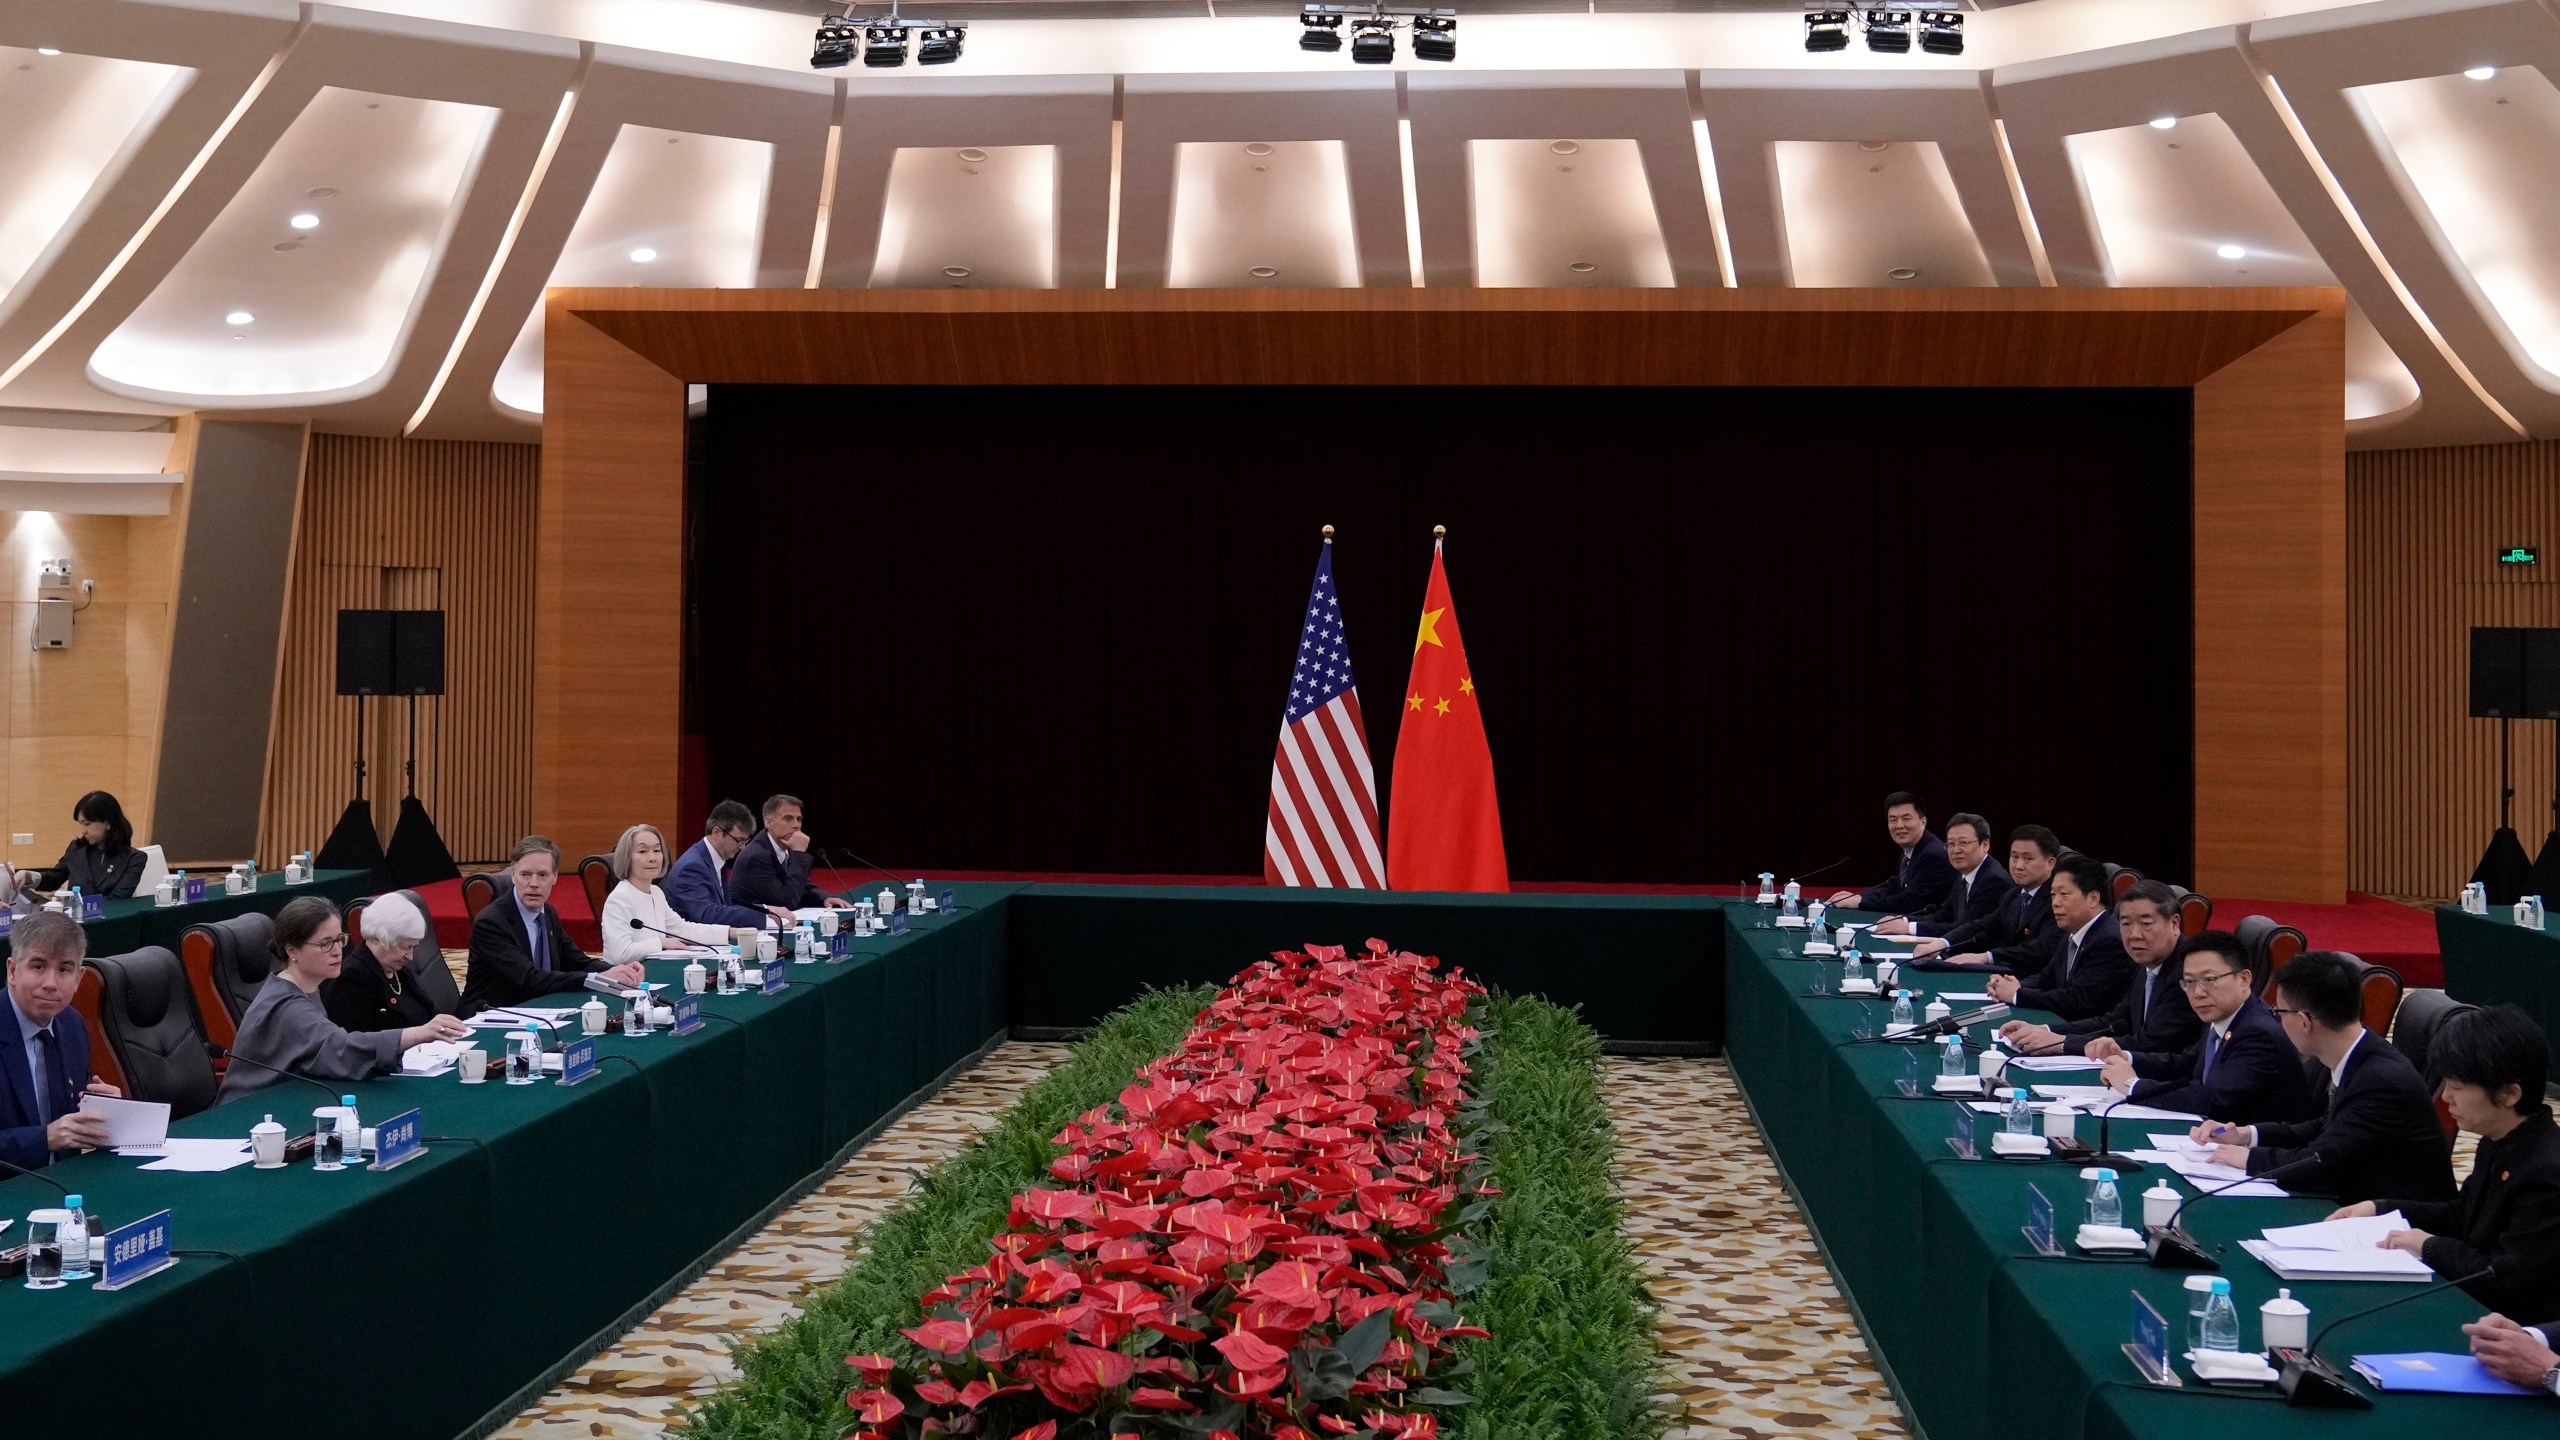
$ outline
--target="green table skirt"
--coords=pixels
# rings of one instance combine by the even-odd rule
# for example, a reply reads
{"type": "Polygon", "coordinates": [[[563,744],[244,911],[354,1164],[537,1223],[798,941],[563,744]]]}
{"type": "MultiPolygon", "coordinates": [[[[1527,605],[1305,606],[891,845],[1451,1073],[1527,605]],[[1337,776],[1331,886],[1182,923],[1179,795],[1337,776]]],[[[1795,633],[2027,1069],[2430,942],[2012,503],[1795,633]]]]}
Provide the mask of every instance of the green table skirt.
{"type": "Polygon", "coordinates": [[[2511,1004],[2524,1010],[2560,1046],[2560,934],[2514,926],[2511,911],[2494,906],[2488,915],[2469,915],[2456,906],[2439,906],[2435,912],[2447,991],[2456,999],[2483,1006],[2511,1004]]]}
{"type": "MultiPolygon", "coordinates": [[[[160,908],[148,896],[107,900],[103,918],[85,925],[90,955],[118,955],[154,945],[176,951],[181,934],[192,926],[255,911],[271,915],[296,896],[315,893],[342,905],[368,893],[367,872],[355,870],[320,871],[311,882],[287,887],[279,872],[262,873],[254,893],[235,896],[220,893],[221,874],[205,876],[211,883],[205,901],[160,908]]],[[[0,957],[9,953],[7,937],[0,935],[0,957]]]]}

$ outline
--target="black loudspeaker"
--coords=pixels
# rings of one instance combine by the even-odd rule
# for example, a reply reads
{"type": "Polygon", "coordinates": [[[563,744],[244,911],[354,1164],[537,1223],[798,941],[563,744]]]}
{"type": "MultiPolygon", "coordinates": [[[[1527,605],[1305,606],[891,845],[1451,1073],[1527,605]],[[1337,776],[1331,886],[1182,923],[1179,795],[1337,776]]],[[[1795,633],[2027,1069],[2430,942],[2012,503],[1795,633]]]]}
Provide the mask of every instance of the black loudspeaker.
{"type": "Polygon", "coordinates": [[[377,696],[391,693],[393,683],[394,611],[341,609],[338,614],[336,693],[341,696],[377,696]]]}
{"type": "Polygon", "coordinates": [[[445,612],[438,610],[405,610],[386,613],[393,617],[392,641],[391,693],[407,696],[442,695],[445,690],[445,612]]]}
{"type": "Polygon", "coordinates": [[[2560,629],[2536,628],[2518,631],[2524,641],[2519,717],[2534,719],[2560,719],[2560,629]]]}

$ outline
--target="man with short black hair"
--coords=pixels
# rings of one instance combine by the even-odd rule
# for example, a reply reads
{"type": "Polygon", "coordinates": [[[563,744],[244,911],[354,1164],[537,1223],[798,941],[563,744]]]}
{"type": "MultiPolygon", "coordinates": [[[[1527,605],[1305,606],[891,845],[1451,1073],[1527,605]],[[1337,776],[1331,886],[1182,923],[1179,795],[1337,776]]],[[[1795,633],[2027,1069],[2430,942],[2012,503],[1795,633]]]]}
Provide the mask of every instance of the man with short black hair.
{"type": "Polygon", "coordinates": [[[2211,1118],[2195,1127],[2192,1139],[2218,1145],[2217,1161],[2261,1175],[2317,1154],[2320,1163],[2288,1175],[2287,1189],[2326,1192],[2350,1203],[2390,1194],[2440,1202],[2456,1195],[2449,1147],[2422,1076],[2398,1050],[2362,1025],[2362,969],[2337,952],[2309,951],[2294,958],[2277,974],[2277,1017],[2297,1049],[2324,1067],[2318,1115],[2305,1121],[2233,1125],[2211,1118]]]}
{"type": "Polygon", "coordinates": [[[1843,890],[1835,893],[1828,903],[1900,915],[1937,906],[1955,881],[1945,845],[1928,831],[1925,808],[1917,796],[1898,790],[1885,798],[1888,833],[1901,852],[1894,878],[1862,892],[1843,890]]]}
{"type": "Polygon", "coordinates": [[[2057,938],[2048,881],[2063,850],[2053,831],[2040,824],[2018,826],[2010,838],[2007,869],[2013,887],[1992,915],[1966,921],[1941,936],[1921,940],[1913,949],[1914,959],[1926,960],[1943,955],[1942,965],[1974,967],[1997,966],[2015,971],[2041,969],[2057,938]]]}
{"type": "Polygon", "coordinates": [[[2103,1060],[2103,1081],[2136,1104],[2249,1123],[2301,1120],[2315,1111],[2300,1059],[2278,1020],[2257,997],[2244,945],[2228,931],[2208,930],[2191,939],[2181,960],[2180,987],[2205,1028],[2187,1049],[2172,1053],[2126,1051],[2111,1041],[2099,1040],[2086,1047],[2089,1057],[2103,1060]]]}
{"type": "Polygon", "coordinates": [[[2331,1218],[2358,1218],[2399,1210],[2412,1228],[2395,1232],[2381,1243],[2416,1255],[2441,1277],[2452,1280],[2491,1270],[2463,1287],[2477,1300],[2502,1314],[2560,1315],[2560,1132],[2544,1099],[2549,1061],[2548,1042],[2535,1022],[2511,1005],[2457,1014],[2444,1022],[2428,1047],[2428,1063],[2439,1095],[2461,1128],[2480,1136],[2471,1173],[2453,1201],[2405,1197],[2369,1201],[2341,1208],[2331,1218]]]}
{"type": "Polygon", "coordinates": [[[84,1019],[71,1006],[86,953],[86,936],[78,923],[61,912],[37,912],[15,922],[4,991],[0,991],[0,1159],[27,1170],[51,1165],[56,1155],[104,1146],[108,1138],[105,1117],[80,1110],[82,1093],[119,1097],[120,1090],[90,1075],[90,1040],[84,1019]]]}
{"type": "Polygon", "coordinates": [[[820,892],[810,879],[813,858],[810,852],[810,840],[802,824],[802,802],[795,796],[780,794],[769,797],[762,806],[763,831],[740,851],[728,878],[728,897],[733,904],[773,907],[786,912],[807,907],[850,908],[849,902],[820,892]]]}
{"type": "Polygon", "coordinates": [[[1889,917],[1874,926],[1878,935],[1912,934],[1936,937],[1977,918],[1995,916],[2001,902],[2013,887],[2007,870],[1990,854],[1992,831],[1982,816],[1961,811],[1950,818],[1944,830],[1944,844],[1954,879],[1945,897],[1933,908],[1906,916],[1889,917]]]}
{"type": "Polygon", "coordinates": [[[672,909],[686,921],[738,928],[771,928],[792,918],[789,910],[776,906],[757,908],[732,903],[726,892],[726,870],[756,835],[756,818],[742,803],[725,799],[712,808],[706,820],[704,838],[678,858],[661,883],[672,909]]]}
{"type": "Polygon", "coordinates": [[[2090,1045],[2103,1038],[2132,1051],[2176,1052],[2192,1044],[2203,1025],[2177,988],[2175,960],[2182,945],[2174,892],[2163,882],[2144,880],[2129,888],[2115,903],[2118,938],[2135,969],[2118,1002],[2109,1012],[2049,1027],[2015,1019],[2001,1026],[2000,1035],[2024,1054],[2088,1054],[2090,1045]]]}
{"type": "Polygon", "coordinates": [[[2131,980],[2132,964],[2121,942],[2103,864],[2090,857],[2073,853],[2058,860],[2051,881],[2051,909],[2060,942],[2051,948],[2043,966],[1990,977],[1985,988],[2002,1004],[2050,1011],[2070,1022],[2102,1015],[2122,998],[2131,980]]]}

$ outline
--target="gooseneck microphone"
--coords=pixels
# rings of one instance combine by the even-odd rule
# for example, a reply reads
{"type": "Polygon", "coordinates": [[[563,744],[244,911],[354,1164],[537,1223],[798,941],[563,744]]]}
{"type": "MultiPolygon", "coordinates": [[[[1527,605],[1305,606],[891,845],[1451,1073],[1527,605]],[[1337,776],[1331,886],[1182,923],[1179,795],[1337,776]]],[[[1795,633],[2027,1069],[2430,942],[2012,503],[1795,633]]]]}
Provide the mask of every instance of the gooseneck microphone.
{"type": "Polygon", "coordinates": [[[244,1064],[301,1082],[321,1091],[336,1105],[344,1092],[316,1079],[282,1067],[241,1055],[218,1044],[207,1041],[205,1050],[212,1059],[227,1059],[234,1064],[244,1064]]]}
{"type": "MultiPolygon", "coordinates": [[[[871,872],[892,881],[894,885],[903,886],[906,882],[896,875],[848,849],[845,854],[871,872]]],[[[839,870],[843,868],[838,864],[832,851],[823,846],[816,846],[818,854],[827,861],[829,870],[839,870]]]]}
{"type": "Polygon", "coordinates": [[[2254,1181],[2273,1181],[2276,1177],[2322,1164],[2326,1161],[2325,1153],[2315,1150],[2298,1159],[2260,1175],[2246,1175],[2183,1200],[2164,1225],[2146,1237],[2149,1262],[2154,1268],[2190,1270],[2218,1270],[2222,1267],[2209,1251],[2179,1224],[2184,1212],[2192,1205],[2254,1181]]]}
{"type": "Polygon", "coordinates": [[[6,1160],[0,1160],[0,1168],[45,1183],[60,1192],[67,1200],[70,1193],[64,1185],[37,1170],[27,1168],[6,1160]]]}
{"type": "Polygon", "coordinates": [[[2345,1373],[2316,1354],[2320,1343],[2345,1324],[2452,1287],[2460,1287],[2495,1274],[2498,1267],[2495,1261],[2468,1275],[2446,1279],[2376,1305],[2338,1317],[2322,1328],[2301,1351],[2280,1348],[2271,1352],[2280,1363],[2279,1383],[2288,1404],[2301,1407],[2371,1409],[2374,1402],[2349,1382],[2345,1373]]]}
{"type": "Polygon", "coordinates": [[[1813,870],[1789,877],[1800,886],[1805,882],[1827,874],[1849,863],[1851,855],[1844,855],[1813,870]]]}
{"type": "Polygon", "coordinates": [[[664,930],[648,923],[635,916],[629,920],[630,929],[653,932],[667,938],[677,939],[690,950],[715,950],[715,946],[664,930]]]}

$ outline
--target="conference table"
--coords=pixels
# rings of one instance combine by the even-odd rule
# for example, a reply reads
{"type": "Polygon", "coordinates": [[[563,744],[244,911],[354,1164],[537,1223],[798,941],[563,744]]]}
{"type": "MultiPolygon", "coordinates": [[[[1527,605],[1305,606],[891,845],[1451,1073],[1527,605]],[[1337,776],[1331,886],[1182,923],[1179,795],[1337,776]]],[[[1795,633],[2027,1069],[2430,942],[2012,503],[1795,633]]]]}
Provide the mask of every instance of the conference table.
{"type": "Polygon", "coordinates": [[[2447,992],[2458,1000],[2484,1006],[2509,1003],[2522,1009],[2560,1044],[2560,934],[2514,924],[2510,907],[2492,906],[2487,914],[2473,916],[2454,904],[2436,908],[2436,921],[2447,992]]]}
{"type": "MultiPolygon", "coordinates": [[[[1989,1159],[2001,1118],[1928,1093],[1938,1058],[1932,1047],[1858,1041],[1855,1029],[1883,1030],[1885,1002],[1810,993],[1818,969],[1837,987],[1839,965],[1793,957],[1803,932],[1761,927],[1760,907],[1736,904],[1726,912],[1727,1055],[1753,1112],[1909,1415],[1931,1440],[1967,1440],[2001,1434],[2183,1440],[2200,1432],[2275,1440],[2290,1436],[2446,1436],[2467,1425],[2560,1425],[2547,1401],[2385,1394],[2372,1411],[2296,1409],[2273,1401],[2273,1391],[2206,1388],[2180,1360],[2181,1389],[2148,1384],[2119,1347],[2131,1337],[2132,1295],[2141,1294],[2169,1323],[2173,1351],[2183,1349],[2185,1272],[2081,1255],[2071,1238],[2084,1212],[2085,1186],[2070,1163],[1989,1159]],[[2054,1203],[2064,1259],[2041,1258],[2025,1235],[2031,1184],[2054,1203]],[[1948,1143],[1962,1115],[1984,1159],[1961,1160],[1948,1143]],[[1898,1082],[1915,1050],[1922,1099],[1903,1099],[1898,1082]]],[[[2334,1205],[2327,1200],[2221,1198],[2192,1207],[2183,1223],[2199,1240],[2221,1248],[2246,1347],[2259,1343],[2258,1308],[2284,1284],[2310,1308],[2312,1328],[2417,1288],[2397,1283],[2284,1282],[2237,1246],[2266,1227],[2319,1221],[2334,1205]]],[[[2481,1315],[2479,1304],[2446,1289],[2345,1327],[2321,1352],[2342,1364],[2348,1355],[2467,1349],[2458,1326],[2481,1315]]],[[[1979,975],[1906,971],[1900,981],[1919,996],[1984,990],[1979,975]]],[[[2184,1129],[2176,1123],[2115,1121],[2108,1140],[2115,1149],[2143,1148],[2148,1134],[2184,1129]]],[[[2139,1224],[2139,1193],[2169,1171],[2156,1165],[2119,1181],[2129,1222],[2139,1224]]],[[[2097,1083],[2086,1074],[2033,1076],[2047,1083],[2097,1083]]],[[[2095,1121],[2081,1117],[2081,1139],[2096,1140],[2095,1121]]]]}
{"type": "MultiPolygon", "coordinates": [[[[289,886],[280,872],[262,872],[255,890],[238,896],[222,893],[220,874],[206,875],[208,893],[202,901],[161,907],[149,896],[105,899],[102,918],[85,923],[90,955],[116,955],[155,945],[176,951],[181,934],[190,927],[253,912],[272,914],[290,900],[304,894],[319,894],[341,905],[370,892],[367,870],[321,870],[309,881],[289,886]]],[[[9,953],[7,936],[0,934],[0,957],[9,953]]]]}

